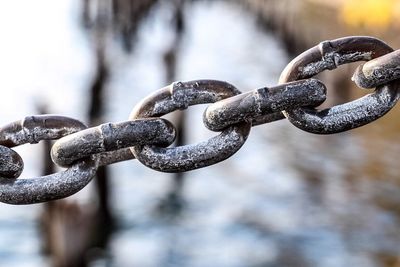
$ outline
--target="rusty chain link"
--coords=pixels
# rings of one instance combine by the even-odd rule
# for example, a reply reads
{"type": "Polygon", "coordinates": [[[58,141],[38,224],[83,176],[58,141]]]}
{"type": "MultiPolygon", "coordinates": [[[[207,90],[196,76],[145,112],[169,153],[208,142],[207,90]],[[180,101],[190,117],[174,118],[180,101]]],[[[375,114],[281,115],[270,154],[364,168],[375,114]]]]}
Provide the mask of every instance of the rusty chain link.
{"type": "Polygon", "coordinates": [[[0,202],[12,204],[32,204],[67,197],[79,191],[89,183],[96,173],[98,167],[135,158],[147,167],[164,172],[183,172],[212,165],[228,158],[238,151],[245,142],[252,126],[263,124],[286,118],[295,126],[305,131],[318,134],[331,134],[345,131],[365,125],[379,118],[389,111],[398,101],[400,94],[400,50],[395,51],[384,42],[376,38],[361,36],[352,36],[324,42],[306,51],[291,61],[281,74],[278,85],[274,87],[266,87],[243,93],[229,83],[215,80],[200,80],[174,83],[157,91],[143,100],[133,108],[128,121],[116,123],[106,123],[90,129],[80,121],[66,117],[51,115],[31,116],[0,128],[0,202]],[[322,110],[315,109],[326,100],[326,87],[322,82],[312,77],[325,70],[332,70],[343,64],[357,61],[368,61],[358,66],[352,78],[360,88],[375,88],[374,92],[354,101],[322,110]],[[167,147],[173,143],[176,134],[174,126],[167,120],[160,117],[176,110],[183,110],[192,105],[211,103],[206,109],[203,115],[203,122],[208,129],[222,133],[200,143],[176,147],[167,147]],[[52,161],[68,170],[42,177],[26,179],[17,179],[21,173],[24,165],[20,155],[10,148],[27,143],[37,143],[42,140],[57,140],[51,150],[52,161]]]}

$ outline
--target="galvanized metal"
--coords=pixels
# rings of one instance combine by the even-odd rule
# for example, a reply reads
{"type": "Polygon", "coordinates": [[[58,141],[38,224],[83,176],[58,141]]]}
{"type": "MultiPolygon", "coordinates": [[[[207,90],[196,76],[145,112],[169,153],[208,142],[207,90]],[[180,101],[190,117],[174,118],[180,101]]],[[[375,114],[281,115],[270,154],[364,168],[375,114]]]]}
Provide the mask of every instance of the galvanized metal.
{"type": "Polygon", "coordinates": [[[203,117],[203,121],[207,128],[214,131],[220,131],[231,125],[241,122],[252,122],[256,119],[256,123],[269,123],[275,118],[270,115],[284,110],[304,106],[310,106],[314,107],[318,106],[324,102],[326,98],[326,88],[323,83],[315,79],[309,79],[307,80],[297,81],[269,88],[267,87],[261,88],[219,101],[207,107],[203,117]],[[265,115],[269,115],[267,118],[265,115]]]}
{"type": "Polygon", "coordinates": [[[101,157],[101,165],[108,165],[117,162],[134,158],[131,152],[126,150],[121,149],[136,145],[152,145],[150,144],[165,146],[172,144],[175,138],[175,130],[171,123],[165,119],[153,118],[141,119],[116,123],[107,123],[91,128],[86,129],[59,139],[53,146],[51,152],[51,156],[54,162],[61,166],[68,166],[74,162],[92,155],[104,152],[113,151],[101,157]]]}
{"type": "Polygon", "coordinates": [[[11,149],[0,145],[0,177],[9,178],[15,178],[19,177],[23,170],[24,164],[22,159],[18,153],[11,149]]]}
{"type": "Polygon", "coordinates": [[[400,79],[400,49],[395,51],[387,54],[377,58],[369,61],[357,67],[354,74],[352,78],[357,85],[363,88],[371,88],[386,84],[392,81],[400,79]]]}
{"type": "MultiPolygon", "coordinates": [[[[37,178],[21,179],[12,179],[4,177],[0,177],[0,202],[11,204],[32,204],[67,197],[79,191],[88,184],[95,174],[98,167],[98,159],[94,157],[80,161],[74,164],[65,171],[37,178]]],[[[71,118],[60,116],[50,115],[29,116],[22,120],[16,121],[4,127],[0,128],[0,145],[12,146],[16,146],[28,143],[37,143],[42,140],[53,140],[86,128],[82,122],[71,118]]]]}
{"type": "MultiPolygon", "coordinates": [[[[233,155],[244,143],[248,136],[251,126],[250,121],[236,124],[225,129],[221,134],[206,141],[195,144],[176,147],[167,148],[156,146],[134,146],[131,149],[135,156],[141,163],[153,169],[165,172],[180,172],[187,171],[211,165],[221,161],[233,155]]],[[[212,103],[241,93],[231,84],[225,82],[212,80],[196,80],[198,81],[180,82],[174,83],[156,92],[145,99],[134,108],[129,118],[133,120],[139,118],[161,116],[179,109],[185,109],[192,105],[208,103],[212,103]]]]}
{"type": "MultiPolygon", "coordinates": [[[[332,134],[356,128],[371,122],[379,118],[389,111],[396,103],[399,98],[399,85],[398,82],[379,87],[373,93],[351,102],[336,106],[332,108],[321,110],[317,110],[313,108],[298,108],[287,110],[284,113],[292,124],[305,131],[318,134],[332,134]]],[[[369,60],[394,51],[387,44],[375,38],[367,37],[357,36],[355,37],[349,37],[323,42],[301,54],[288,64],[282,73],[279,82],[284,83],[300,79],[309,78],[325,70],[336,69],[339,65],[362,60],[369,60]]]]}

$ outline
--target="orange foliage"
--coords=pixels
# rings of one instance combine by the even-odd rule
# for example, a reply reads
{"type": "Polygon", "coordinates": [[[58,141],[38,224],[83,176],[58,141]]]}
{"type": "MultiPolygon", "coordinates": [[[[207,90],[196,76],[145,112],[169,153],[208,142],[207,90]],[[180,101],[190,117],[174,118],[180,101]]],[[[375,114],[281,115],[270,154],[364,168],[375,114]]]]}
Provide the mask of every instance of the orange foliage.
{"type": "Polygon", "coordinates": [[[343,1],[340,14],[344,22],[348,25],[355,27],[366,27],[372,29],[376,29],[380,30],[389,28],[391,25],[395,25],[396,22],[399,22],[400,8],[400,1],[394,0],[350,0],[346,1],[343,1]]]}

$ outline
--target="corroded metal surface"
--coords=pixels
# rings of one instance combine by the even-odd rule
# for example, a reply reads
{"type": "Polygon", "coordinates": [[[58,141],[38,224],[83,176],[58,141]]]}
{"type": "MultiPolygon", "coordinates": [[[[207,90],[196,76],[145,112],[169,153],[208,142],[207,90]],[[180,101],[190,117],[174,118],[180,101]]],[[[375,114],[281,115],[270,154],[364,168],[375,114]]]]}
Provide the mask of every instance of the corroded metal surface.
{"type": "Polygon", "coordinates": [[[25,179],[14,179],[0,178],[0,202],[11,204],[31,204],[43,202],[67,197],[78,192],[88,184],[95,175],[97,168],[97,160],[90,158],[76,163],[65,171],[41,177],[25,179]]]}
{"type": "Polygon", "coordinates": [[[291,81],[309,78],[325,70],[332,70],[343,64],[359,61],[367,61],[384,55],[393,51],[393,49],[381,40],[372,37],[362,36],[351,36],[328,41],[323,41],[318,45],[309,49],[298,56],[289,63],[282,72],[279,81],[283,83],[291,81]]]}
{"type": "Polygon", "coordinates": [[[214,131],[218,131],[236,123],[245,121],[252,122],[256,119],[256,123],[268,123],[275,119],[270,115],[284,110],[302,106],[310,106],[314,107],[319,105],[326,100],[326,89],[323,83],[314,79],[307,79],[309,80],[298,81],[269,88],[267,87],[261,88],[219,101],[209,106],[204,113],[203,120],[207,128],[214,131]]]}
{"type": "MultiPolygon", "coordinates": [[[[354,101],[323,110],[318,110],[311,108],[297,108],[285,111],[284,113],[292,124],[301,129],[312,133],[323,134],[332,134],[348,130],[359,127],[377,119],[389,111],[396,103],[399,97],[398,91],[399,87],[398,83],[394,83],[377,88],[374,93],[363,97],[354,101]]],[[[323,42],[317,46],[310,49],[295,58],[284,70],[281,75],[279,82],[285,83],[299,79],[309,78],[325,70],[337,68],[339,65],[362,60],[370,60],[393,51],[387,44],[375,38],[355,36],[357,37],[349,37],[323,42]]]]}
{"type": "Polygon", "coordinates": [[[53,146],[51,152],[51,156],[54,162],[61,166],[67,166],[80,159],[103,152],[112,151],[106,154],[101,157],[101,165],[107,165],[116,162],[134,158],[132,154],[126,150],[121,149],[136,145],[148,145],[152,144],[166,146],[172,144],[175,138],[175,130],[171,123],[166,120],[162,119],[151,118],[117,123],[107,123],[94,127],[86,129],[59,139],[53,146]]]}
{"type": "MultiPolygon", "coordinates": [[[[46,176],[42,177],[25,179],[10,179],[5,176],[0,178],[0,201],[5,203],[14,204],[30,204],[62,198],[69,196],[77,192],[87,185],[96,173],[98,162],[98,158],[86,158],[86,159],[76,163],[64,171],[46,176]]],[[[60,116],[50,115],[28,116],[25,119],[11,123],[0,129],[0,144],[8,146],[16,146],[28,143],[37,143],[42,140],[53,140],[86,128],[82,122],[71,118],[60,116]]]]}
{"type": "MultiPolygon", "coordinates": [[[[135,156],[140,162],[149,167],[164,172],[180,172],[187,171],[211,165],[221,161],[233,155],[244,143],[250,131],[251,126],[251,122],[244,122],[224,129],[221,134],[206,141],[191,145],[169,148],[154,146],[135,146],[131,148],[135,156]]],[[[178,109],[185,109],[192,105],[216,102],[225,98],[240,94],[240,91],[230,84],[225,82],[210,80],[197,80],[199,81],[177,82],[172,84],[156,92],[145,99],[134,108],[129,118],[133,120],[138,118],[160,116],[164,115],[178,109]]]]}
{"type": "Polygon", "coordinates": [[[130,147],[126,147],[128,148],[123,148],[118,150],[118,153],[114,153],[116,152],[114,151],[103,152],[98,155],[99,157],[99,166],[104,166],[124,161],[135,159],[134,155],[131,151],[130,147]]]}
{"type": "Polygon", "coordinates": [[[33,144],[37,143],[42,140],[54,140],[86,128],[88,127],[78,120],[67,117],[54,115],[37,115],[33,116],[29,116],[23,119],[11,123],[0,128],[0,144],[8,147],[12,147],[28,143],[33,144]]]}
{"type": "Polygon", "coordinates": [[[324,42],[306,51],[290,62],[280,76],[280,85],[268,88],[262,88],[241,94],[239,90],[227,82],[212,80],[198,80],[186,82],[177,82],[159,90],[143,100],[131,110],[130,121],[115,123],[106,123],[89,129],[80,121],[66,117],[50,115],[31,116],[0,128],[0,201],[12,204],[31,204],[66,197],[77,192],[89,183],[96,172],[99,165],[106,165],[135,158],[145,165],[156,170],[166,172],[182,172],[208,166],[226,159],[239,150],[246,140],[252,126],[263,124],[287,117],[292,124],[306,131],[319,134],[331,134],[349,130],[369,123],[384,115],[396,104],[400,95],[400,63],[399,50],[394,52],[388,45],[376,38],[355,36],[324,42]],[[315,109],[326,99],[326,89],[323,83],[311,77],[325,70],[336,69],[339,65],[361,60],[370,61],[359,67],[353,77],[356,83],[364,87],[378,86],[373,93],[348,103],[321,110],[315,109]],[[222,132],[218,135],[199,143],[176,147],[167,147],[175,140],[175,129],[170,122],[160,117],[176,110],[187,109],[190,105],[211,103],[204,113],[203,122],[209,129],[222,132]],[[9,148],[27,143],[33,144],[43,140],[54,140],[59,139],[52,148],[51,153],[54,162],[61,166],[69,167],[66,171],[32,179],[17,179],[23,168],[23,162],[19,155],[9,148]]]}
{"type": "Polygon", "coordinates": [[[389,82],[400,79],[400,49],[385,55],[369,61],[364,64],[358,66],[352,78],[357,85],[363,88],[371,88],[383,85],[389,82]]]}
{"type": "Polygon", "coordinates": [[[14,151],[11,149],[0,145],[0,177],[9,178],[15,178],[19,177],[23,170],[24,164],[22,159],[19,154],[14,151]]]}

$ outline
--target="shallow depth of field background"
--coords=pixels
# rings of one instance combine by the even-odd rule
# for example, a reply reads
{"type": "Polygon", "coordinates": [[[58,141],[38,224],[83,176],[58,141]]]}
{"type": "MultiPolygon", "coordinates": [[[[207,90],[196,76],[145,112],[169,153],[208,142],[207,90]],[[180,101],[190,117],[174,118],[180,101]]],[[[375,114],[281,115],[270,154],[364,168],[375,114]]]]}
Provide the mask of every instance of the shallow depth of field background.
{"type": "MultiPolygon", "coordinates": [[[[247,141],[240,151],[224,162],[179,176],[151,170],[136,161],[115,164],[108,168],[110,215],[103,227],[95,228],[102,219],[101,202],[94,182],[74,196],[58,202],[25,206],[0,205],[0,266],[27,267],[82,267],[86,266],[145,267],[167,266],[208,267],[314,266],[331,267],[351,266],[376,267],[400,267],[400,222],[399,107],[395,108],[383,118],[363,128],[331,136],[320,136],[302,132],[285,120],[253,128],[247,141]]],[[[131,110],[142,98],[175,80],[215,79],[230,82],[242,91],[276,85],[281,71],[289,61],[302,51],[324,40],[350,35],[371,35],[381,38],[396,49],[400,47],[399,32],[400,3],[396,1],[239,0],[234,1],[154,0],[47,0],[31,1],[15,0],[0,4],[0,84],[1,90],[0,121],[1,125],[44,111],[73,117],[90,124],[127,120],[131,110]],[[101,88],[102,108],[89,119],[92,92],[101,88]]],[[[319,76],[329,87],[328,106],[352,100],[368,92],[354,87],[350,79],[355,64],[319,76]]],[[[207,130],[202,124],[202,114],[206,105],[186,109],[183,127],[187,143],[197,142],[216,134],[207,130]]],[[[23,156],[25,164],[24,177],[42,176],[44,157],[47,153],[42,145],[25,145],[15,149],[23,156]]]]}

